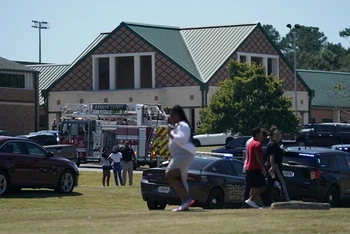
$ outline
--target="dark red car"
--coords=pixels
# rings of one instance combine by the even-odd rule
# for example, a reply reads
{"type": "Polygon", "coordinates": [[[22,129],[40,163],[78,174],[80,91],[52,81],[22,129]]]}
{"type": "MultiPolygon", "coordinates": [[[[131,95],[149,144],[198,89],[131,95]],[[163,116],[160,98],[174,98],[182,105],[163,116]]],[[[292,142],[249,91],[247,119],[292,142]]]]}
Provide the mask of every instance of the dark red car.
{"type": "Polygon", "coordinates": [[[54,189],[59,192],[65,193],[69,193],[73,191],[74,187],[78,185],[79,172],[75,163],[63,157],[56,156],[51,152],[48,151],[34,141],[16,137],[0,136],[0,196],[7,192],[9,190],[18,191],[22,188],[45,188],[54,189]]]}

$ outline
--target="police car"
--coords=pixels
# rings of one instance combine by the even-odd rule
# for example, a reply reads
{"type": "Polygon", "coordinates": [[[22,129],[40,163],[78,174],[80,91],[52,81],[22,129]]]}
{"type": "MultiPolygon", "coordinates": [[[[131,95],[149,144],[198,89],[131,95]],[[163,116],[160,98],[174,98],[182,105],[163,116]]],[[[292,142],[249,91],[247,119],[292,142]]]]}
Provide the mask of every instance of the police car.
{"type": "MultiPolygon", "coordinates": [[[[203,153],[196,156],[190,166],[187,179],[190,191],[190,196],[194,198],[196,202],[193,206],[201,207],[209,209],[218,209],[230,206],[237,207],[241,207],[243,200],[245,177],[243,170],[243,161],[232,159],[232,154],[212,154],[206,155],[203,153]]],[[[144,170],[141,181],[141,191],[143,199],[150,210],[164,210],[167,205],[180,205],[181,201],[178,195],[169,185],[165,177],[166,165],[162,167],[144,170]]]]}

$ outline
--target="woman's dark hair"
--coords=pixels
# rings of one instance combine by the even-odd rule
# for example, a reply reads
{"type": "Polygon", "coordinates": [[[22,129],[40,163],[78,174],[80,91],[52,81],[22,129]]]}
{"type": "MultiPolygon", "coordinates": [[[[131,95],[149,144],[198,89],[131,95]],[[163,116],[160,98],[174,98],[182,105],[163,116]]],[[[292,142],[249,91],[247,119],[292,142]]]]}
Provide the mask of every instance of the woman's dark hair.
{"type": "Polygon", "coordinates": [[[270,138],[271,137],[272,137],[275,131],[279,129],[276,127],[278,126],[272,125],[269,131],[270,138]]]}
{"type": "Polygon", "coordinates": [[[102,153],[102,157],[106,159],[108,158],[108,154],[107,156],[106,150],[110,148],[106,147],[104,147],[102,153]]]}
{"type": "Polygon", "coordinates": [[[189,126],[191,131],[191,134],[190,139],[192,143],[193,139],[193,131],[191,126],[189,122],[183,109],[180,105],[175,105],[172,109],[170,113],[170,116],[176,114],[180,117],[180,121],[182,121],[186,122],[189,126]]]}

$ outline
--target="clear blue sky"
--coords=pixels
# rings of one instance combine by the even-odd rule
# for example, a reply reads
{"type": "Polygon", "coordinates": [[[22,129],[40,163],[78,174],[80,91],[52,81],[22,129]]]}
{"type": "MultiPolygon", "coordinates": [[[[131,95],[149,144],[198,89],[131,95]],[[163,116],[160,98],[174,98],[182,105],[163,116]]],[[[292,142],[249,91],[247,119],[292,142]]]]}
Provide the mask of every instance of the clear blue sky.
{"type": "Polygon", "coordinates": [[[303,25],[319,27],[325,34],[330,42],[336,43],[341,42],[347,49],[350,45],[350,40],[346,40],[339,37],[339,32],[350,25],[350,0],[269,0],[240,0],[178,0],[174,1],[158,0],[94,0],[62,0],[58,1],[48,0],[0,0],[0,56],[11,60],[30,61],[38,61],[38,30],[31,27],[33,20],[50,22],[50,30],[42,30],[42,62],[61,63],[70,63],[102,32],[110,32],[123,21],[176,26],[180,27],[222,25],[259,22],[263,24],[271,24],[284,36],[288,31],[285,25],[289,23],[294,24],[298,23],[303,25]]]}

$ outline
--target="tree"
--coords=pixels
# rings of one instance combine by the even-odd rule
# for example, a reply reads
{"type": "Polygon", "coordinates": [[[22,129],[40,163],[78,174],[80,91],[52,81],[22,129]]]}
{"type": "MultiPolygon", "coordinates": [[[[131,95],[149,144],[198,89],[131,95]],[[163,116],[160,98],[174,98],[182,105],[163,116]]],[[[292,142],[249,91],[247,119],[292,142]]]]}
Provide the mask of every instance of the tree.
{"type": "Polygon", "coordinates": [[[345,29],[339,32],[339,36],[345,38],[346,40],[349,36],[350,38],[350,28],[345,28],[345,29]]]}
{"type": "Polygon", "coordinates": [[[277,45],[279,44],[280,40],[281,39],[280,34],[273,26],[274,25],[266,24],[264,25],[262,25],[262,26],[266,32],[273,42],[277,45]]]}
{"type": "Polygon", "coordinates": [[[290,133],[295,133],[300,122],[291,109],[292,103],[290,98],[283,96],[284,91],[282,87],[283,81],[276,77],[270,76],[266,77],[266,71],[263,66],[254,64],[250,66],[246,63],[240,63],[234,60],[229,64],[230,78],[225,80],[220,83],[219,88],[211,97],[209,106],[200,110],[202,123],[200,129],[201,133],[210,132],[224,132],[231,131],[232,134],[239,133],[246,135],[251,133],[251,129],[255,127],[261,127],[268,128],[275,123],[283,132],[290,133]]]}

